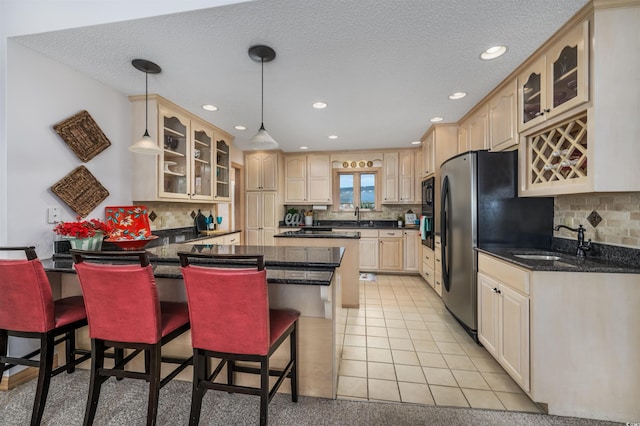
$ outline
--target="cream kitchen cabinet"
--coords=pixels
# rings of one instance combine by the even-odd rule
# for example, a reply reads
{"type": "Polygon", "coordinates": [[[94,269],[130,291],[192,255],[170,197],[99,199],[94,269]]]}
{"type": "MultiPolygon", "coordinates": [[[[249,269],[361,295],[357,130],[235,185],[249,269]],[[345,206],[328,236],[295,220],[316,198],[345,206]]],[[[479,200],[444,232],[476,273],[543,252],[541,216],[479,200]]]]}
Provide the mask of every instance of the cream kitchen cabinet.
{"type": "Polygon", "coordinates": [[[439,296],[442,297],[443,288],[441,250],[442,252],[441,237],[437,234],[434,239],[434,252],[435,266],[434,273],[435,271],[434,285],[434,289],[439,296]]]}
{"type": "Polygon", "coordinates": [[[492,151],[501,151],[510,149],[518,144],[517,119],[517,82],[515,79],[509,82],[490,98],[488,105],[488,126],[489,130],[488,141],[488,148],[492,151]]]}
{"type": "Polygon", "coordinates": [[[397,203],[399,199],[398,192],[399,164],[399,154],[396,152],[384,152],[383,157],[383,204],[390,203],[397,203]]]}
{"type": "Polygon", "coordinates": [[[245,187],[247,191],[274,191],[278,190],[278,181],[279,153],[275,152],[246,152],[245,157],[246,183],[245,187]]]}
{"type": "MultiPolygon", "coordinates": [[[[152,138],[157,140],[163,149],[159,156],[133,155],[132,198],[137,201],[208,202],[226,202],[230,199],[228,190],[229,146],[233,139],[231,135],[200,119],[180,107],[157,95],[150,95],[148,106],[150,112],[148,129],[152,138]],[[227,154],[222,156],[217,149],[221,145],[225,145],[227,154]]],[[[138,139],[145,129],[138,128],[145,122],[145,98],[141,96],[131,96],[134,127],[134,138],[138,139]]]]}
{"type": "Polygon", "coordinates": [[[246,214],[245,245],[262,245],[271,246],[275,245],[274,238],[278,228],[279,215],[278,214],[277,192],[273,191],[246,192],[246,214]]]}
{"type": "Polygon", "coordinates": [[[523,390],[530,391],[530,366],[529,333],[530,326],[529,313],[529,272],[479,253],[478,294],[478,338],[492,356],[503,366],[505,370],[523,390]]]}
{"type": "Polygon", "coordinates": [[[379,230],[379,269],[383,271],[401,271],[403,268],[403,238],[402,231],[398,230],[379,230]]]}
{"type": "Polygon", "coordinates": [[[466,152],[470,150],[482,150],[488,148],[488,104],[482,104],[466,119],[461,123],[458,129],[458,143],[457,152],[460,153],[466,152]]]}
{"type": "Polygon", "coordinates": [[[362,271],[377,271],[379,268],[379,251],[378,230],[368,230],[364,229],[362,230],[353,230],[360,232],[359,257],[359,269],[362,271]]]}
{"type": "Polygon", "coordinates": [[[240,245],[240,234],[241,233],[237,232],[236,233],[228,234],[223,236],[223,241],[224,245],[240,245]]]}
{"type": "Polygon", "coordinates": [[[416,202],[416,175],[415,171],[416,165],[416,150],[404,150],[396,152],[387,152],[383,154],[383,204],[411,204],[416,202]]]}
{"type": "Polygon", "coordinates": [[[421,245],[421,253],[422,251],[420,274],[430,287],[432,287],[435,291],[435,263],[434,250],[426,246],[421,245]]]}
{"type": "Polygon", "coordinates": [[[403,268],[404,272],[419,272],[421,264],[420,251],[420,232],[417,230],[405,230],[403,233],[403,241],[404,263],[403,268]]]}
{"type": "Polygon", "coordinates": [[[230,144],[223,139],[215,140],[215,154],[216,158],[215,179],[215,193],[214,197],[216,201],[231,201],[230,192],[230,171],[231,167],[230,162],[230,144]]]}
{"type": "Polygon", "coordinates": [[[422,168],[421,173],[422,177],[426,177],[431,175],[435,173],[435,145],[434,134],[435,133],[431,132],[422,138],[422,168]]]}
{"type": "Polygon", "coordinates": [[[286,156],[284,161],[285,167],[285,203],[290,205],[321,204],[332,204],[331,167],[330,155],[326,154],[311,154],[307,155],[290,155],[286,156]]]}
{"type": "Polygon", "coordinates": [[[519,89],[519,117],[518,128],[520,132],[537,125],[557,115],[572,109],[589,100],[589,21],[583,21],[571,28],[524,71],[520,75],[518,79],[519,89]]]}

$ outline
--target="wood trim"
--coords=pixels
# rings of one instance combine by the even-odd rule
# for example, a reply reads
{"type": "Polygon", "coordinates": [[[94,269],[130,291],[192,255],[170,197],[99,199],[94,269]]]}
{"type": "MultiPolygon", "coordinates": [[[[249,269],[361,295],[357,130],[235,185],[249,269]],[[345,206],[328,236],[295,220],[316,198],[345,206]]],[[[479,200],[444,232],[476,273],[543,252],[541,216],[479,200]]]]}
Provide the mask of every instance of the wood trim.
{"type": "Polygon", "coordinates": [[[640,0],[593,0],[593,9],[603,9],[623,7],[631,7],[640,5],[640,0]]]}
{"type": "MultiPolygon", "coordinates": [[[[235,198],[235,204],[231,206],[231,214],[235,215],[236,211],[239,213],[235,224],[237,229],[244,230],[246,225],[245,220],[245,178],[244,165],[236,162],[231,162],[231,167],[235,175],[235,188],[238,194],[235,198]]],[[[245,245],[245,232],[240,232],[240,244],[245,245]]]]}
{"type": "MultiPolygon", "coordinates": [[[[16,373],[8,376],[4,376],[0,378],[0,391],[7,391],[12,389],[33,379],[38,377],[39,368],[35,367],[27,367],[27,368],[16,373]]],[[[58,368],[58,355],[55,353],[53,361],[53,369],[58,368]]]]}

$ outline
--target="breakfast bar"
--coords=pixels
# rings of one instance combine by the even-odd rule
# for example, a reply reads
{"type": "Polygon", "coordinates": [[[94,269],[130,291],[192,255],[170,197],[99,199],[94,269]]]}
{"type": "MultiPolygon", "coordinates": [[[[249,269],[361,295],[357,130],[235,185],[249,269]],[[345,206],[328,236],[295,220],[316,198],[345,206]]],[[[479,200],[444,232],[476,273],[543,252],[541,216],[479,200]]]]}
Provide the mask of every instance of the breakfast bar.
{"type": "MultiPolygon", "coordinates": [[[[297,247],[204,245],[184,244],[167,244],[147,249],[156,280],[160,300],[185,301],[186,295],[177,252],[188,251],[209,254],[260,254],[264,256],[269,292],[270,307],[295,309],[300,312],[298,341],[299,351],[299,391],[300,395],[335,398],[343,331],[345,321],[342,308],[339,270],[345,251],[342,247],[297,247]]],[[[52,286],[55,298],[82,294],[70,254],[60,253],[42,261],[52,286]]],[[[168,352],[176,356],[189,356],[192,351],[189,332],[167,345],[168,352]]],[[[271,358],[273,366],[279,367],[288,360],[287,343],[271,358]]],[[[78,337],[79,345],[88,349],[90,345],[85,328],[78,337]]],[[[182,380],[190,381],[192,372],[190,367],[176,377],[182,380]]],[[[254,384],[255,377],[238,377],[238,383],[254,384]]],[[[216,262],[223,266],[237,266],[231,261],[225,260],[216,262]]],[[[135,368],[143,368],[143,362],[141,358],[135,368]]],[[[289,389],[286,384],[280,390],[288,393],[289,389]]]]}

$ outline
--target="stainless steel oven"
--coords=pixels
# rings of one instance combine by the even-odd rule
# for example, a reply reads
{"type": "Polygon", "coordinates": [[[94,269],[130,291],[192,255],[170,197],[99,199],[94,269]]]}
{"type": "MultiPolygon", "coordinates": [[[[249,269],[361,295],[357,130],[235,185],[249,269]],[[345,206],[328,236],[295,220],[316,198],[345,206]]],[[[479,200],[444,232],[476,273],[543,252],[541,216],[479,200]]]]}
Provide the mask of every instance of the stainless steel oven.
{"type": "Polygon", "coordinates": [[[422,244],[434,250],[434,233],[436,204],[435,195],[435,180],[433,176],[422,181],[421,189],[422,187],[421,196],[422,196],[421,203],[421,210],[420,231],[422,244]]]}

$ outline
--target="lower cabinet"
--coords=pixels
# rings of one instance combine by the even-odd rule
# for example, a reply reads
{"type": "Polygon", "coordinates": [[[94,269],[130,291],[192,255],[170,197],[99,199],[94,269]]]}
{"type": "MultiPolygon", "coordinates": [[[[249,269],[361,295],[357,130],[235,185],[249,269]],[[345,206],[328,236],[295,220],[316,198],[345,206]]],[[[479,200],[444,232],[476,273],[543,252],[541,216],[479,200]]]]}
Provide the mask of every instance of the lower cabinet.
{"type": "Polygon", "coordinates": [[[402,231],[398,230],[379,230],[379,269],[383,271],[401,271],[403,268],[403,238],[402,231]]]}
{"type": "Polygon", "coordinates": [[[530,388],[530,353],[529,340],[530,328],[529,309],[530,303],[528,291],[529,285],[529,271],[511,265],[479,253],[478,294],[478,336],[480,341],[518,385],[528,392],[530,388]]]}
{"type": "Polygon", "coordinates": [[[359,261],[359,269],[362,271],[377,271],[379,268],[379,254],[378,231],[361,231],[359,261]],[[369,235],[375,232],[375,236],[369,235]]]}
{"type": "Polygon", "coordinates": [[[361,271],[400,272],[419,272],[419,232],[415,230],[387,229],[354,229],[353,231],[360,232],[360,256],[359,267],[361,271]]]}
{"type": "Polygon", "coordinates": [[[404,272],[419,272],[421,259],[420,261],[420,232],[417,230],[405,230],[403,233],[404,268],[404,272]]]}

